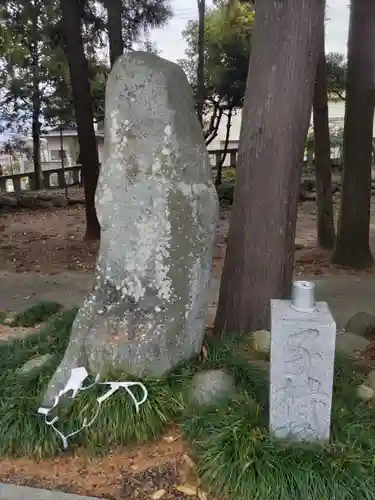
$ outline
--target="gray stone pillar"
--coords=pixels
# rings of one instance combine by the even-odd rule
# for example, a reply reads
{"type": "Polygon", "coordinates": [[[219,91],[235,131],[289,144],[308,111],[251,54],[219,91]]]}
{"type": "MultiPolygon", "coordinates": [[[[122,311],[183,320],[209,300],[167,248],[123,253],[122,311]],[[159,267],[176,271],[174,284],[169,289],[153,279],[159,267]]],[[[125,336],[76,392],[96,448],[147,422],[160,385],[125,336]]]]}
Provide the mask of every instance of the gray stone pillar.
{"type": "Polygon", "coordinates": [[[313,441],[324,441],[329,439],[330,432],[331,408],[336,330],[336,325],[327,304],[323,302],[314,303],[314,284],[309,282],[294,282],[293,287],[292,300],[271,300],[271,365],[270,388],[270,431],[274,438],[313,441]]]}

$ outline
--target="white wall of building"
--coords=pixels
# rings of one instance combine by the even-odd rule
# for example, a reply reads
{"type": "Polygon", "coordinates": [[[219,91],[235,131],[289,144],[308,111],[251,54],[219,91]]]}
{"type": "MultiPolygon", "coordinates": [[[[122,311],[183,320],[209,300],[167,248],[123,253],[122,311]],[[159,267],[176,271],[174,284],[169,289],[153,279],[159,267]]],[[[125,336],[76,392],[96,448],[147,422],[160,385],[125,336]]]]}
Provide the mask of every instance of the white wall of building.
{"type": "MultiPolygon", "coordinates": [[[[79,148],[78,135],[73,135],[67,136],[63,135],[63,146],[65,162],[65,166],[71,166],[76,165],[79,154],[79,148]]],[[[57,165],[53,168],[58,168],[61,164],[60,154],[61,144],[61,140],[59,135],[55,136],[50,135],[45,137],[47,141],[47,152],[48,162],[57,165]]],[[[104,139],[100,135],[97,138],[99,161],[102,161],[104,139]]]]}
{"type": "MultiPolygon", "coordinates": [[[[41,150],[42,170],[53,170],[61,167],[62,165],[60,153],[61,147],[61,141],[60,134],[56,132],[43,136],[41,142],[41,150]]],[[[62,143],[64,153],[64,167],[66,168],[77,164],[79,153],[79,145],[77,133],[63,132],[62,143]]],[[[99,161],[102,162],[104,138],[99,134],[97,138],[99,161]]],[[[33,163],[31,159],[31,149],[28,155],[28,161],[25,162],[25,172],[33,172],[33,163]]]]}
{"type": "MultiPolygon", "coordinates": [[[[329,117],[330,121],[335,122],[338,127],[343,127],[344,123],[345,107],[345,101],[339,101],[337,102],[329,102],[329,117]]],[[[236,114],[232,118],[232,123],[230,135],[230,145],[233,147],[238,147],[242,117],[242,110],[237,110],[236,114]]],[[[225,117],[222,120],[219,128],[217,137],[212,141],[208,147],[209,150],[222,149],[225,143],[227,121],[225,117]]],[[[374,118],[373,136],[375,137],[375,120],[374,118]]],[[[312,116],[311,118],[311,125],[312,123],[312,116]]]]}

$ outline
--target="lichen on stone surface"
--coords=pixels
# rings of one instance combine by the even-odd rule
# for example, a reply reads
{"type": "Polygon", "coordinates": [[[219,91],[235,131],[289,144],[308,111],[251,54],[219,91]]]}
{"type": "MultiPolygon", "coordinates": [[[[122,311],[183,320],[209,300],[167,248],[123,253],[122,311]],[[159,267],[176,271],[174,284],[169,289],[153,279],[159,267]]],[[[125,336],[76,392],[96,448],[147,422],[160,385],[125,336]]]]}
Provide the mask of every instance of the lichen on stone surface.
{"type": "MultiPolygon", "coordinates": [[[[106,364],[138,376],[146,374],[160,376],[181,361],[199,353],[204,334],[203,320],[212,258],[214,232],[218,216],[218,200],[212,181],[209,159],[195,111],[190,86],[182,70],[177,66],[154,55],[142,53],[131,53],[118,60],[108,78],[106,98],[106,123],[104,155],[96,195],[96,206],[102,233],[96,272],[97,276],[95,287],[87,299],[73,328],[71,344],[80,345],[81,351],[78,357],[87,364],[87,368],[96,371],[106,364]]],[[[70,347],[63,362],[65,366],[73,361],[70,347]]]]}

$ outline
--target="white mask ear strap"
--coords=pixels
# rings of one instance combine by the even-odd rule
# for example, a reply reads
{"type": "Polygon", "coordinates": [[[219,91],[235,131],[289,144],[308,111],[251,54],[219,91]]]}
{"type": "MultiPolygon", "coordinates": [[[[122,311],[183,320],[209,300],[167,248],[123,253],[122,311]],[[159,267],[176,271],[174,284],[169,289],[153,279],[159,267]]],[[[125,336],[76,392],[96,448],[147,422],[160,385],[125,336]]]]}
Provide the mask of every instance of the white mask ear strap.
{"type": "Polygon", "coordinates": [[[71,370],[71,375],[64,388],[61,390],[59,392],[55,398],[54,403],[50,408],[41,407],[38,409],[38,413],[46,415],[53,409],[57,406],[60,399],[63,395],[68,393],[68,392],[72,391],[71,399],[73,399],[76,395],[82,388],[84,380],[88,377],[88,371],[83,367],[79,367],[71,370]]]}
{"type": "Polygon", "coordinates": [[[145,386],[140,382],[105,382],[101,385],[108,385],[111,387],[105,394],[98,398],[99,405],[120,388],[124,388],[131,398],[136,408],[137,414],[139,411],[139,407],[147,400],[148,396],[148,392],[145,386]],[[138,401],[133,393],[130,389],[130,387],[138,386],[142,389],[143,393],[143,397],[138,401]]]}
{"type": "Polygon", "coordinates": [[[82,386],[80,389],[80,391],[84,391],[90,389],[97,384],[100,378],[100,376],[101,375],[97,374],[93,383],[86,386],[82,386]]]}
{"type": "Polygon", "coordinates": [[[56,397],[53,406],[49,408],[40,407],[37,412],[45,416],[45,423],[53,429],[61,439],[63,444],[64,449],[68,449],[68,439],[82,431],[84,429],[91,426],[98,416],[103,402],[120,388],[124,388],[132,400],[136,408],[138,414],[140,405],[146,401],[148,397],[148,392],[145,386],[140,382],[98,382],[99,378],[99,375],[96,376],[94,383],[84,387],[82,386],[83,382],[86,377],[82,378],[83,371],[80,371],[80,381],[74,380],[73,372],[66,386],[56,397]],[[83,421],[82,427],[78,430],[66,435],[57,429],[54,424],[60,419],[56,416],[49,420],[48,417],[49,412],[57,406],[60,398],[64,394],[72,390],[72,399],[80,391],[86,390],[97,384],[104,385],[108,385],[111,387],[107,392],[97,399],[98,407],[94,416],[88,423],[86,417],[83,421]],[[138,385],[143,390],[143,397],[138,401],[133,392],[130,388],[138,385]]]}
{"type": "Polygon", "coordinates": [[[147,400],[148,396],[148,392],[145,386],[140,382],[130,382],[126,383],[120,383],[120,386],[123,386],[126,390],[129,395],[132,399],[136,408],[137,414],[139,411],[139,407],[147,400]],[[134,387],[132,386],[138,386],[142,389],[143,393],[143,398],[139,401],[137,400],[133,392],[130,388],[130,387],[134,387]]]}

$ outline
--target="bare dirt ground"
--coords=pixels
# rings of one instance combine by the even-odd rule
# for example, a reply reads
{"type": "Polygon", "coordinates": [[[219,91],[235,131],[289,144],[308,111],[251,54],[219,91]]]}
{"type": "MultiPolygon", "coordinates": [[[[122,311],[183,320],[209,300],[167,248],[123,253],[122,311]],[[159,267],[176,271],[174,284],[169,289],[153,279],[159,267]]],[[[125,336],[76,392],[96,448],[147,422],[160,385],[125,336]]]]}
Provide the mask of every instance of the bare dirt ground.
{"type": "Polygon", "coordinates": [[[55,273],[65,270],[77,270],[84,271],[93,267],[98,246],[96,242],[84,242],[83,237],[85,229],[85,220],[84,207],[80,204],[50,211],[46,210],[40,210],[30,211],[26,209],[11,213],[3,214],[0,220],[0,270],[27,272],[55,273]]]}
{"type": "Polygon", "coordinates": [[[77,456],[65,455],[51,459],[42,460],[37,463],[32,458],[12,459],[2,459],[0,469],[0,480],[7,483],[62,491],[75,494],[102,497],[108,500],[160,500],[209,500],[208,496],[200,487],[199,480],[195,470],[193,461],[188,454],[187,446],[178,435],[177,430],[173,429],[159,441],[139,446],[115,450],[104,456],[92,458],[83,452],[77,456]]]}
{"type": "MultiPolygon", "coordinates": [[[[30,211],[26,209],[11,213],[1,214],[0,219],[0,271],[25,272],[34,272],[52,274],[64,271],[80,271],[85,272],[93,269],[98,248],[97,242],[83,242],[83,237],[85,229],[85,219],[84,208],[81,204],[58,209],[30,211]]],[[[311,202],[300,203],[297,228],[296,245],[296,273],[301,273],[317,275],[326,274],[347,273],[352,271],[329,264],[330,253],[316,249],[315,203],[311,202]]],[[[223,210],[217,232],[216,238],[214,267],[219,271],[222,266],[226,248],[225,240],[228,232],[228,210],[223,210]]],[[[371,246],[375,251],[375,210],[373,210],[371,229],[371,246]]],[[[373,274],[375,267],[365,272],[373,274]]],[[[335,204],[336,212],[339,206],[335,204]]]]}

